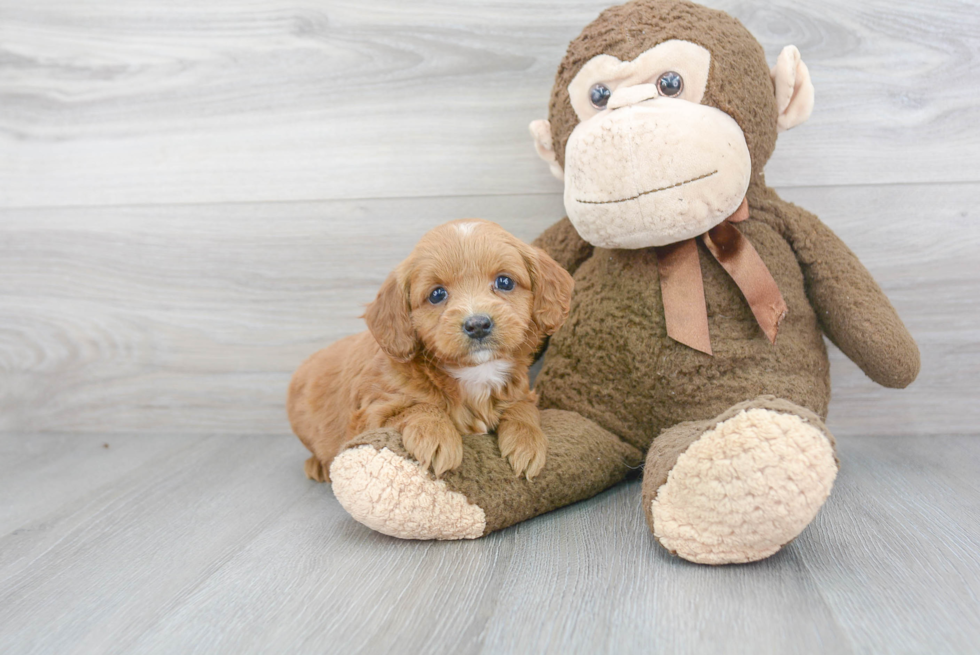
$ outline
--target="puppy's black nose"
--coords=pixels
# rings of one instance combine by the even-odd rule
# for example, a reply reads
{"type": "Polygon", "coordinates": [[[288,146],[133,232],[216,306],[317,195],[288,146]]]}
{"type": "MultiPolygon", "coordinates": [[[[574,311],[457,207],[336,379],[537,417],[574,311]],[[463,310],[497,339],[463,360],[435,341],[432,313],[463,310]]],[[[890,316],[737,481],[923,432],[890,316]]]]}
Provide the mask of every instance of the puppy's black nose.
{"type": "Polygon", "coordinates": [[[485,314],[479,314],[468,317],[463,324],[463,330],[470,339],[480,339],[485,337],[491,332],[493,325],[491,318],[485,314]]]}

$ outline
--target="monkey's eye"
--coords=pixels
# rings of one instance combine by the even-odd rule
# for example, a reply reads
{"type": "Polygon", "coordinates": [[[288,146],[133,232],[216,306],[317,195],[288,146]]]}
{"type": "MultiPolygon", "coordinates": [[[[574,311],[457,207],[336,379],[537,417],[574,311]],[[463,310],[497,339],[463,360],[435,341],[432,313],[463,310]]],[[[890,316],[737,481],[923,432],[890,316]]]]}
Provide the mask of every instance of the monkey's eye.
{"type": "Polygon", "coordinates": [[[591,104],[597,109],[601,110],[605,108],[608,102],[611,92],[609,88],[602,84],[599,83],[592,86],[589,92],[591,104]]]}
{"type": "Polygon", "coordinates": [[[680,75],[674,71],[669,71],[662,74],[657,81],[657,88],[662,96],[671,97],[675,97],[681,93],[683,89],[683,81],[680,75]]]}
{"type": "Polygon", "coordinates": [[[496,279],[494,285],[496,289],[503,291],[510,291],[514,289],[515,284],[512,279],[505,275],[499,275],[496,279]]]}
{"type": "Polygon", "coordinates": [[[442,287],[437,287],[431,291],[428,297],[429,302],[434,305],[438,304],[442,302],[448,297],[448,293],[446,289],[442,287]]]}

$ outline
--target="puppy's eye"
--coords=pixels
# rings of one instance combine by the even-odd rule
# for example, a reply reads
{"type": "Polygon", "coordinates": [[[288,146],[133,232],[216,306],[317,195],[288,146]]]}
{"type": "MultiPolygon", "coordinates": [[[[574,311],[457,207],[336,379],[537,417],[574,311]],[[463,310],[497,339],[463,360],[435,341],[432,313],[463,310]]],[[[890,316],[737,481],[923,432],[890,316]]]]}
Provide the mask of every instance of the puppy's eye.
{"type": "Polygon", "coordinates": [[[683,89],[683,81],[681,76],[677,72],[670,71],[662,74],[658,79],[657,86],[660,94],[666,97],[675,97],[681,93],[683,89]]]}
{"type": "Polygon", "coordinates": [[[515,284],[513,280],[507,276],[503,275],[499,275],[496,279],[494,285],[496,289],[503,291],[510,291],[514,289],[515,284]]]}
{"type": "Polygon", "coordinates": [[[605,108],[608,102],[611,92],[609,88],[603,84],[599,83],[592,86],[589,91],[591,104],[597,109],[601,110],[605,108]]]}
{"type": "Polygon", "coordinates": [[[442,302],[448,297],[448,293],[446,289],[442,287],[437,287],[431,291],[428,297],[429,302],[434,305],[442,302]]]}

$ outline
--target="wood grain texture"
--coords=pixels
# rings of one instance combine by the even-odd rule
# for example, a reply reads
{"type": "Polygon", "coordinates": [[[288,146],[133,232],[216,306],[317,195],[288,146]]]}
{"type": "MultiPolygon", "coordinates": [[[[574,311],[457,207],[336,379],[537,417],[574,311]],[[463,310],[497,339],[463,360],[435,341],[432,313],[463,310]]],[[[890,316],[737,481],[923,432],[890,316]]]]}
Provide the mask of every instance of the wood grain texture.
{"type": "MultiPolygon", "coordinates": [[[[528,241],[564,214],[560,196],[519,196],[191,206],[7,210],[0,234],[0,430],[111,433],[288,433],[283,398],[290,374],[306,356],[338,338],[365,329],[359,316],[386,276],[427,229],[452,218],[476,216],[492,219],[528,241]]],[[[980,362],[977,298],[980,294],[980,224],[975,206],[980,184],[810,188],[784,190],[785,197],[818,213],[844,238],[882,284],[924,352],[922,377],[909,389],[898,391],[879,388],[832,348],[834,393],[830,425],[836,434],[974,434],[980,421],[980,407],[974,402],[980,362]]]]}
{"type": "Polygon", "coordinates": [[[360,201],[312,204],[295,203],[8,211],[0,229],[0,388],[0,430],[115,432],[127,424],[142,432],[286,433],[284,398],[289,376],[306,356],[342,336],[366,329],[359,317],[385,278],[426,230],[450,218],[478,215],[497,220],[529,240],[560,214],[561,200],[550,196],[527,197],[360,201]]]}
{"type": "Polygon", "coordinates": [[[142,439],[137,435],[94,435],[60,434],[47,436],[42,440],[33,440],[22,436],[23,443],[13,446],[9,439],[0,440],[0,527],[0,534],[6,534],[40,516],[45,516],[57,510],[68,500],[86,496],[96,489],[110,485],[138,468],[150,466],[155,461],[192,447],[197,447],[202,438],[198,435],[164,435],[142,439]]]}
{"type": "Polygon", "coordinates": [[[80,447],[60,453],[60,438],[40,435],[0,435],[1,451],[20,458],[27,485],[0,475],[0,497],[13,509],[37,507],[33,495],[46,494],[48,505],[0,528],[0,651],[7,653],[128,653],[389,652],[464,653],[792,653],[970,652],[980,640],[976,609],[980,586],[980,487],[974,475],[980,440],[973,437],[859,437],[841,441],[842,469],[833,495],[812,525],[791,545],[767,561],[745,566],[703,567],[672,558],[656,545],[643,520],[636,480],[594,498],[472,542],[407,542],[384,537],[357,524],[342,511],[327,487],[303,479],[303,449],[294,438],[217,435],[147,460],[142,447],[166,448],[171,438],[115,435],[107,452],[99,435],[75,437],[80,447]],[[45,470],[72,465],[92,471],[100,466],[126,468],[127,472],[72,489],[45,490],[45,470]],[[33,457],[40,450],[52,453],[46,462],[33,457]]]}
{"type": "MultiPolygon", "coordinates": [[[[501,194],[554,193],[560,188],[534,154],[526,125],[544,116],[554,73],[567,44],[610,1],[404,0],[272,0],[156,3],[113,0],[0,1],[0,207],[280,201],[501,194]]],[[[710,0],[707,4],[730,11],[760,39],[771,63],[785,44],[796,43],[808,63],[817,91],[817,107],[809,124],[783,135],[769,170],[770,183],[782,186],[980,181],[980,24],[975,5],[967,0],[868,1],[710,0]]]]}

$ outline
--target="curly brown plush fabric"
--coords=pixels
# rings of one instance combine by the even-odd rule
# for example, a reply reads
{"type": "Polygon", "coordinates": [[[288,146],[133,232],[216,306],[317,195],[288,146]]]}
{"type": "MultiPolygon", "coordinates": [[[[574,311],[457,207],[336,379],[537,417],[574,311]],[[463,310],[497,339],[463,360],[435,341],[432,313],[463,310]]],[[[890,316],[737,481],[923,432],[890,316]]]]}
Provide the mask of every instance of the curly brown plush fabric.
{"type": "MultiPolygon", "coordinates": [[[[645,451],[660,431],[682,421],[712,418],[740,401],[768,394],[788,399],[825,417],[830,395],[828,361],[817,320],[806,294],[804,278],[791,247],[772,227],[752,218],[739,225],[768,266],[789,308],[775,345],[767,342],[735,283],[699,241],[699,249],[714,356],[705,355],[667,337],[655,251],[598,249],[575,270],[576,287],[568,322],[551,340],[536,386],[542,406],[577,411],[645,451]]],[[[552,239],[538,238],[537,245],[550,252],[552,239]]],[[[567,231],[560,239],[571,239],[567,231]]]]}

